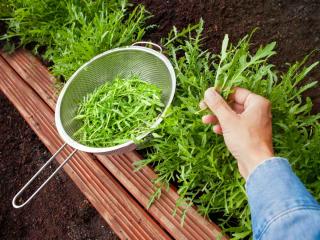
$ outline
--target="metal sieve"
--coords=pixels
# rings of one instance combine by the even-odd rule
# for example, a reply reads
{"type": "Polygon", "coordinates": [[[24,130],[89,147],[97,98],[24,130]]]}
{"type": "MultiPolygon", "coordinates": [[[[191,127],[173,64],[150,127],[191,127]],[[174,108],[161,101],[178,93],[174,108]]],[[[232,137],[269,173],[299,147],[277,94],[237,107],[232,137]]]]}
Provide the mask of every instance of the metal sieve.
{"type": "MultiPolygon", "coordinates": [[[[157,85],[162,91],[162,101],[165,106],[162,112],[152,125],[151,129],[160,124],[163,116],[173,99],[176,86],[176,79],[173,67],[167,57],[162,54],[162,49],[159,45],[148,42],[137,42],[131,46],[113,49],[98,55],[80,67],[71,77],[64,86],[60,94],[56,105],[55,114],[55,119],[56,127],[60,136],[65,142],[59,149],[38,171],[14,197],[12,203],[15,208],[20,208],[27,204],[46,184],[72,157],[74,153],[78,150],[91,153],[102,154],[113,154],[120,153],[132,150],[136,148],[135,142],[131,141],[118,145],[110,147],[92,147],[81,144],[76,137],[72,136],[79,128],[81,123],[73,119],[76,115],[79,104],[87,94],[92,92],[98,87],[103,84],[114,79],[118,76],[125,78],[129,77],[133,75],[138,75],[142,80],[157,85]],[[22,205],[15,204],[17,199],[29,185],[63,149],[67,144],[75,149],[63,162],[22,205]],[[145,46],[151,46],[156,47],[159,51],[153,49],[145,46]]],[[[147,132],[137,137],[137,140],[141,140],[151,133],[147,132]]]]}

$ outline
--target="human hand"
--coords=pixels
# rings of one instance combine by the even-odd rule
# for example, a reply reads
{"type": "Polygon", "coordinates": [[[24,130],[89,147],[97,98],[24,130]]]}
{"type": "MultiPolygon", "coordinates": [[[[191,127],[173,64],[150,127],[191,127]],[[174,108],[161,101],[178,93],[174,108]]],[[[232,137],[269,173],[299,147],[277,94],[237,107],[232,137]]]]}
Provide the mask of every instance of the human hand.
{"type": "Polygon", "coordinates": [[[200,103],[200,107],[207,107],[215,114],[203,116],[202,121],[206,124],[214,124],[213,131],[218,134],[222,134],[225,142],[229,150],[236,159],[238,164],[239,170],[242,176],[246,179],[256,166],[266,160],[274,156],[272,142],[272,124],[271,105],[270,101],[261,96],[255,94],[246,89],[236,87],[234,93],[229,97],[230,101],[229,105],[213,87],[206,90],[204,100],[200,103]]]}

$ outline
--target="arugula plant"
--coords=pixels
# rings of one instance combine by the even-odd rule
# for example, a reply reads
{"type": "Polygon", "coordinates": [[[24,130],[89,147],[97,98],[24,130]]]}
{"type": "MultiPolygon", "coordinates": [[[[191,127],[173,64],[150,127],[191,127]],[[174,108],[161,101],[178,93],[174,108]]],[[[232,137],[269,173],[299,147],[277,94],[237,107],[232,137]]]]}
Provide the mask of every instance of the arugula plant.
{"type": "Polygon", "coordinates": [[[11,16],[12,12],[12,10],[10,5],[9,0],[2,0],[0,3],[0,10],[1,8],[0,14],[0,18],[7,18],[11,16]]]}
{"type": "Polygon", "coordinates": [[[74,8],[70,14],[74,20],[69,27],[60,29],[56,32],[54,42],[54,47],[49,49],[45,54],[45,58],[55,63],[54,64],[51,69],[53,74],[56,76],[63,76],[67,79],[83,64],[99,53],[114,48],[128,45],[141,40],[146,30],[145,23],[148,14],[142,5],[137,6],[132,12],[127,12],[127,8],[121,8],[112,11],[106,6],[102,5],[97,14],[94,15],[92,19],[88,20],[85,14],[80,13],[82,11],[74,8]]]}
{"type": "Polygon", "coordinates": [[[125,79],[118,77],[111,82],[107,82],[99,87],[91,93],[85,96],[79,106],[75,120],[80,122],[80,128],[75,132],[74,137],[78,139],[84,145],[95,147],[109,147],[124,143],[131,140],[135,140],[140,135],[148,132],[165,105],[161,101],[161,90],[156,86],[142,80],[137,76],[132,76],[125,79]]]}
{"type": "Polygon", "coordinates": [[[215,86],[220,89],[222,95],[227,98],[235,86],[247,88],[256,93],[265,96],[272,102],[273,124],[273,138],[275,153],[279,156],[288,158],[294,170],[314,196],[320,200],[320,180],[317,175],[320,171],[319,156],[320,126],[319,122],[320,114],[311,114],[312,104],[310,98],[302,99],[302,93],[315,86],[316,82],[302,84],[307,74],[318,65],[318,61],[312,65],[306,66],[307,57],[301,61],[288,66],[287,72],[278,72],[272,64],[268,63],[268,59],[275,54],[275,42],[260,47],[254,54],[250,50],[250,35],[246,36],[235,45],[230,43],[227,34],[224,38],[220,54],[215,54],[201,49],[203,22],[201,21],[193,30],[184,29],[184,34],[179,33],[175,28],[164,41],[170,59],[174,66],[177,76],[177,89],[174,101],[164,120],[155,131],[155,136],[149,144],[150,148],[145,159],[137,163],[138,170],[151,163],[158,175],[155,181],[156,190],[150,200],[150,204],[160,197],[162,187],[168,187],[171,182],[177,183],[179,196],[176,206],[182,206],[187,211],[189,206],[196,205],[200,213],[211,218],[222,227],[225,233],[229,234],[235,239],[242,239],[250,236],[251,232],[250,214],[244,187],[245,182],[238,172],[236,162],[225,146],[222,136],[215,135],[210,127],[202,124],[198,105],[203,96],[205,90],[210,86],[215,86]]]}
{"type": "Polygon", "coordinates": [[[89,60],[94,56],[109,49],[130,44],[137,41],[141,40],[147,28],[145,24],[146,19],[150,16],[142,5],[137,6],[131,11],[127,10],[131,5],[125,0],[118,0],[106,1],[102,0],[92,1],[66,0],[67,1],[53,0],[6,0],[8,9],[12,9],[11,17],[3,19],[8,23],[8,30],[6,34],[0,37],[0,39],[8,41],[14,37],[19,37],[20,41],[19,46],[24,46],[30,43],[34,45],[34,52],[38,55],[40,47],[46,47],[46,51],[43,55],[44,58],[54,63],[51,68],[53,74],[62,79],[68,79],[74,71],[78,69],[82,64],[89,60]]]}

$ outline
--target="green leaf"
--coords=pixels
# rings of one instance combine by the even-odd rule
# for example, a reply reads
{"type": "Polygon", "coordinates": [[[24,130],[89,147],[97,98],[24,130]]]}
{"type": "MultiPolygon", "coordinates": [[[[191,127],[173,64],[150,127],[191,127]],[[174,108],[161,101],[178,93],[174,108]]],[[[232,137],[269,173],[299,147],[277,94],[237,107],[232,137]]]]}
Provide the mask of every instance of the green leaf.
{"type": "Polygon", "coordinates": [[[224,38],[222,43],[221,54],[221,60],[222,62],[225,58],[226,60],[227,54],[227,50],[229,39],[228,34],[226,34],[224,38]]]}

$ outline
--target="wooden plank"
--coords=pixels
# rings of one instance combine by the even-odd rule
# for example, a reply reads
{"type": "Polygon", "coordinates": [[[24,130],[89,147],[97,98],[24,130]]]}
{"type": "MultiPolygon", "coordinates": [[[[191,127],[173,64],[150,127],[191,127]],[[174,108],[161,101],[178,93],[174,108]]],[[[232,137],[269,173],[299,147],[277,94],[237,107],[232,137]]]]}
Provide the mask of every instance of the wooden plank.
{"type": "MultiPolygon", "coordinates": [[[[69,163],[65,165],[64,169],[71,178],[111,227],[121,239],[172,239],[150,216],[114,178],[92,155],[81,152],[77,152],[69,163]]],[[[43,142],[53,154],[63,142],[59,137],[54,125],[54,114],[52,110],[39,96],[30,86],[26,84],[23,80],[7,63],[1,56],[0,59],[0,88],[4,93],[17,108],[22,115],[43,142]]],[[[57,157],[58,162],[62,162],[64,158],[72,152],[72,148],[68,147],[57,157]]]]}
{"type": "Polygon", "coordinates": [[[20,75],[22,79],[30,84],[32,82],[32,87],[41,97],[51,109],[54,109],[57,96],[55,88],[53,82],[54,82],[54,78],[49,72],[41,63],[37,58],[30,53],[22,50],[12,55],[3,54],[5,59],[9,61],[12,68],[20,75]]]}
{"type": "MultiPolygon", "coordinates": [[[[178,198],[178,194],[172,185],[168,192],[164,191],[160,199],[153,204],[148,211],[159,223],[165,229],[176,239],[213,239],[217,238],[221,239],[221,231],[218,226],[209,220],[204,218],[197,212],[195,208],[190,208],[187,213],[185,224],[181,227],[180,222],[182,215],[182,210],[178,208],[176,216],[173,216],[172,213],[175,208],[175,203],[178,198]]],[[[146,208],[150,196],[154,191],[152,181],[156,176],[152,168],[146,167],[142,170],[138,172],[133,171],[133,162],[137,161],[142,158],[137,152],[133,151],[125,154],[111,156],[95,155],[100,161],[123,185],[138,201],[142,206],[146,208]]],[[[3,54],[7,61],[15,68],[19,75],[24,76],[26,82],[34,89],[44,88],[38,92],[45,101],[49,96],[55,99],[53,89],[50,91],[48,86],[53,79],[45,67],[34,57],[29,53],[25,51],[20,51],[15,54],[10,56],[3,54]],[[17,67],[22,64],[27,64],[31,61],[34,67],[17,67]]],[[[54,105],[50,104],[50,108],[54,109],[54,105]]]]}
{"type": "MultiPolygon", "coordinates": [[[[163,221],[166,226],[167,231],[177,239],[213,239],[218,237],[216,236],[221,236],[221,231],[217,226],[208,220],[200,216],[197,212],[195,208],[190,208],[187,213],[184,226],[181,227],[182,210],[178,208],[175,216],[171,215],[175,207],[175,203],[178,198],[175,188],[171,186],[168,192],[164,190],[161,196],[161,198],[152,205],[149,210],[152,215],[159,221],[163,221]]],[[[141,158],[136,151],[116,156],[108,156],[109,160],[105,160],[105,156],[97,156],[104,165],[115,175],[117,175],[118,180],[131,192],[139,202],[145,206],[147,206],[150,196],[154,191],[152,181],[156,176],[151,168],[145,168],[138,172],[134,172],[133,163],[141,158]]]]}

